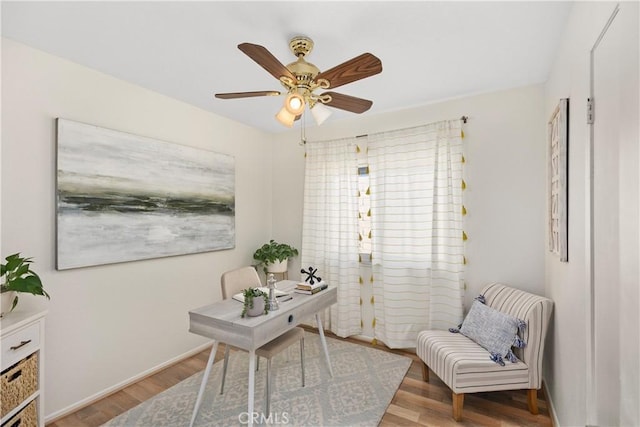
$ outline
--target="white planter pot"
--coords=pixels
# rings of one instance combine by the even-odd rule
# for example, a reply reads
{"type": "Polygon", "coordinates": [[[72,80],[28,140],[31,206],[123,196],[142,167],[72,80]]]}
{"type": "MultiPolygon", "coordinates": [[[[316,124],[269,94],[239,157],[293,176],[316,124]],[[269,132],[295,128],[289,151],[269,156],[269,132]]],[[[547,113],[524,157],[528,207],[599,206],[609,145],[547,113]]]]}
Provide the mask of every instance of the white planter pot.
{"type": "Polygon", "coordinates": [[[268,264],[267,267],[267,272],[270,273],[283,273],[287,271],[288,267],[288,259],[286,259],[280,262],[276,262],[272,264],[268,264]]]}
{"type": "Polygon", "coordinates": [[[4,316],[10,312],[15,296],[15,291],[11,291],[9,292],[5,292],[0,294],[0,317],[4,316]]]}
{"type": "Polygon", "coordinates": [[[251,317],[255,317],[264,314],[265,306],[265,301],[263,297],[262,296],[258,296],[253,298],[253,307],[248,307],[247,310],[247,315],[251,317]]]}

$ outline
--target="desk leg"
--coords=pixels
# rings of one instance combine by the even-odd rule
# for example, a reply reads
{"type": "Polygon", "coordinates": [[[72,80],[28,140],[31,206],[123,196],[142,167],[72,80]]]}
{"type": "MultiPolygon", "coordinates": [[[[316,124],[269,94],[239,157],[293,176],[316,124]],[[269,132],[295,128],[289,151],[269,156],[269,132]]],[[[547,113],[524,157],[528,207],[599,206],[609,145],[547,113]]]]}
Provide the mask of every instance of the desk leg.
{"type": "Polygon", "coordinates": [[[321,319],[319,313],[316,313],[315,317],[316,317],[317,326],[319,331],[320,338],[323,348],[330,375],[332,378],[333,376],[333,372],[326,341],[323,328],[321,319]]]}
{"type": "Polygon", "coordinates": [[[254,402],[255,380],[255,371],[256,357],[255,350],[249,350],[249,372],[248,395],[248,418],[249,416],[248,425],[249,427],[253,427],[254,411],[254,402]]]}
{"type": "Polygon", "coordinates": [[[194,408],[192,416],[190,423],[190,427],[194,425],[204,392],[216,354],[218,345],[218,341],[214,340],[211,352],[206,366],[201,384],[199,391],[194,408]]]}

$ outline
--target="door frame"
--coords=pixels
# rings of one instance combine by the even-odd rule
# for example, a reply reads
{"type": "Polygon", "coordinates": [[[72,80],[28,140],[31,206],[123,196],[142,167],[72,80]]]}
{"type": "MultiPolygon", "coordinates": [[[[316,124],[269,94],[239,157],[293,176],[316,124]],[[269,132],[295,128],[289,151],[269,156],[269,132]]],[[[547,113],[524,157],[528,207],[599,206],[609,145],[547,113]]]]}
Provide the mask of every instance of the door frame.
{"type": "MultiPolygon", "coordinates": [[[[586,426],[597,426],[597,420],[596,375],[596,345],[595,334],[596,328],[595,321],[596,317],[595,308],[595,294],[596,290],[595,275],[594,212],[594,140],[595,132],[593,119],[588,120],[589,128],[588,173],[589,188],[588,197],[588,223],[589,227],[588,238],[589,255],[588,260],[588,269],[587,273],[589,285],[587,303],[588,307],[587,312],[587,375],[586,406],[586,426]]],[[[590,75],[589,102],[594,101],[595,87],[595,59],[596,51],[606,33],[613,23],[620,9],[620,5],[618,2],[604,26],[590,51],[590,75]]],[[[589,111],[590,116],[595,119],[595,111],[589,111]]]]}

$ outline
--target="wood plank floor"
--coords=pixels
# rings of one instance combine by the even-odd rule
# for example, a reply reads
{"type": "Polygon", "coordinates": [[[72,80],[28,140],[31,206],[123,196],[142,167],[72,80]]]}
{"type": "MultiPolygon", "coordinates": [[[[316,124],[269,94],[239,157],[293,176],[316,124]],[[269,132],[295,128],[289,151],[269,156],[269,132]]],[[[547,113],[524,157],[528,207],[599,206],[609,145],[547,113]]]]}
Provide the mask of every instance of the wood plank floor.
{"type": "MultiPolygon", "coordinates": [[[[463,420],[457,424],[451,417],[451,391],[435,374],[431,373],[429,384],[422,380],[422,363],[416,355],[405,351],[391,350],[379,345],[375,348],[411,357],[413,361],[408,372],[386,411],[380,423],[380,427],[404,426],[552,426],[546,402],[542,393],[538,394],[539,415],[531,415],[527,408],[527,391],[480,393],[465,395],[463,420]]],[[[48,427],[94,427],[102,424],[205,368],[209,353],[207,350],[173,365],[64,417],[47,424],[48,427]]],[[[215,361],[222,360],[224,353],[224,346],[219,346],[215,361]]],[[[374,346],[349,337],[346,341],[370,347],[374,346]]],[[[308,329],[309,332],[315,333],[315,329],[308,329]]],[[[327,332],[327,336],[337,337],[327,332]]]]}

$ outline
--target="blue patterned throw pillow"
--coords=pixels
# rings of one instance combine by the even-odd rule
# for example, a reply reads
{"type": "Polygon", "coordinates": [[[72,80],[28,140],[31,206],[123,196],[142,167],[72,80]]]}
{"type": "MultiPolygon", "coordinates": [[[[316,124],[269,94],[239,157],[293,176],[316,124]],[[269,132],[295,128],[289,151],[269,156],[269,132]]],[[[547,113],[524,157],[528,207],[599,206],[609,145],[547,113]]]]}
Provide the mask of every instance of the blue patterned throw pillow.
{"type": "Polygon", "coordinates": [[[461,325],[458,329],[454,328],[450,329],[451,332],[458,332],[468,337],[486,349],[491,353],[491,360],[503,366],[505,365],[504,360],[505,359],[515,363],[519,360],[513,355],[512,347],[523,348],[526,344],[518,335],[518,331],[524,331],[526,324],[524,321],[496,310],[484,304],[484,296],[480,295],[473,303],[469,312],[461,325]]]}

